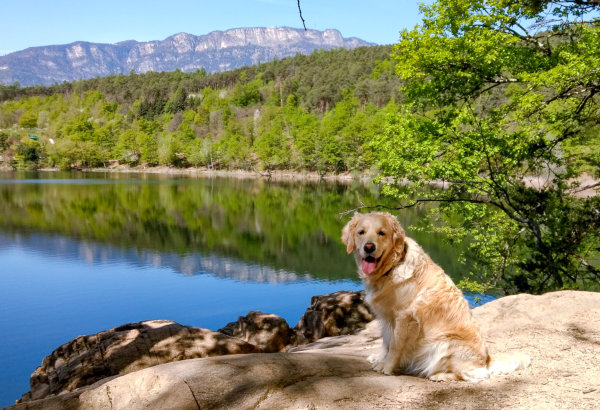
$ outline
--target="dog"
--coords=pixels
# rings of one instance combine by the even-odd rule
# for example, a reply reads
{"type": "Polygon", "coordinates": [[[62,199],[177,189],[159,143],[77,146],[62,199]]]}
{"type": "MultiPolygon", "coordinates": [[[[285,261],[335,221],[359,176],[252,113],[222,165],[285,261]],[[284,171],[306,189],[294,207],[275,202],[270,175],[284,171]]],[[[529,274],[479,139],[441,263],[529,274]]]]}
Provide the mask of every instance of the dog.
{"type": "Polygon", "coordinates": [[[348,254],[354,253],[359,275],[365,284],[366,301],[380,323],[382,332],[382,353],[368,357],[374,370],[390,376],[398,372],[427,378],[436,381],[465,381],[476,382],[487,379],[490,375],[507,373],[529,366],[529,357],[509,356],[492,360],[485,345],[478,325],[472,316],[467,301],[448,275],[432,260],[414,240],[406,236],[397,219],[389,213],[374,212],[367,214],[356,213],[342,230],[342,242],[346,245],[348,254]]]}

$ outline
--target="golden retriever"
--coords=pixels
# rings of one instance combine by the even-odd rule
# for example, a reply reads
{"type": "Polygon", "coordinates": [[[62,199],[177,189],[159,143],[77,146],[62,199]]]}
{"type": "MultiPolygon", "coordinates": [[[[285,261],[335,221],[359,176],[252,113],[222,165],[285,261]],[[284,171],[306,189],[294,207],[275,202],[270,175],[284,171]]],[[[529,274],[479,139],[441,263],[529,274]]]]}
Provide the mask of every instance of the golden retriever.
{"type": "Polygon", "coordinates": [[[529,366],[529,357],[506,357],[502,359],[491,360],[479,329],[461,292],[439,266],[438,267],[415,241],[406,236],[396,218],[388,213],[373,212],[368,214],[356,213],[342,230],[342,239],[349,253],[353,252],[366,292],[366,300],[381,324],[383,349],[380,354],[368,357],[374,370],[389,375],[398,371],[431,379],[437,381],[462,380],[475,382],[486,379],[491,375],[509,372],[529,366]]]}

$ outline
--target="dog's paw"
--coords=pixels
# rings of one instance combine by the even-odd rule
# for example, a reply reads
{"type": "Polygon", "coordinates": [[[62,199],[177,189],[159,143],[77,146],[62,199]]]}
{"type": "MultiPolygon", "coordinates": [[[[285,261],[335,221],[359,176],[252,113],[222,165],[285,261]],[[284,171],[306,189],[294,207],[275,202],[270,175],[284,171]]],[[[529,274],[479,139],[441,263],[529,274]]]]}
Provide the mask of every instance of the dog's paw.
{"type": "Polygon", "coordinates": [[[379,361],[374,363],[373,362],[372,369],[376,371],[382,373],[382,374],[391,375],[394,373],[394,368],[395,368],[394,364],[389,362],[390,361],[379,361]]]}
{"type": "Polygon", "coordinates": [[[462,375],[464,380],[470,382],[477,383],[481,381],[485,380],[489,378],[490,374],[489,370],[485,367],[478,367],[480,368],[475,368],[463,373],[462,375]]]}
{"type": "Polygon", "coordinates": [[[383,360],[380,353],[375,353],[370,355],[369,355],[366,360],[373,366],[377,363],[383,360]]]}
{"type": "Polygon", "coordinates": [[[455,374],[453,373],[438,373],[427,377],[432,381],[438,382],[449,381],[456,381],[461,379],[455,374]]]}

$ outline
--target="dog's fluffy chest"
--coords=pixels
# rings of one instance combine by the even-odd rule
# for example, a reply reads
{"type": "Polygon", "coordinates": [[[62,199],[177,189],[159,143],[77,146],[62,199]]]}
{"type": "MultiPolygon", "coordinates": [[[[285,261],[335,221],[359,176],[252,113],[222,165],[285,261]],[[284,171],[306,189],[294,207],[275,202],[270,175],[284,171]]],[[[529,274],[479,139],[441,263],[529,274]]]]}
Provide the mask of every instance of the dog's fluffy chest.
{"type": "Polygon", "coordinates": [[[387,282],[381,286],[366,286],[366,301],[379,318],[392,323],[396,314],[412,309],[412,305],[417,298],[417,287],[413,280],[408,280],[401,284],[394,283],[391,281],[387,282]]]}

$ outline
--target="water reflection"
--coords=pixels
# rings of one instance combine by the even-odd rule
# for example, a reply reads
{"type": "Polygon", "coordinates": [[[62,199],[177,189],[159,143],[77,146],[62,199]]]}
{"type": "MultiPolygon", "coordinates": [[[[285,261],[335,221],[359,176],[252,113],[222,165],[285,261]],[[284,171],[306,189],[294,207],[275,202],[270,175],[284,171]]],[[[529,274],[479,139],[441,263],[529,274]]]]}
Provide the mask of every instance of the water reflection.
{"type": "Polygon", "coordinates": [[[89,265],[110,264],[116,261],[134,268],[142,269],[148,266],[167,269],[188,276],[207,274],[217,277],[246,282],[269,283],[289,283],[301,281],[312,281],[316,279],[308,273],[301,274],[283,269],[276,269],[258,264],[247,263],[233,258],[223,257],[213,254],[206,254],[198,253],[181,255],[169,252],[161,252],[145,249],[141,250],[118,248],[105,244],[74,240],[63,236],[35,234],[28,235],[16,234],[9,236],[0,234],[0,249],[15,246],[22,249],[27,253],[34,253],[67,261],[83,261],[89,265]]]}
{"type": "MultiPolygon", "coordinates": [[[[217,275],[232,275],[232,269],[221,270],[234,262],[239,272],[246,270],[245,265],[261,268],[271,276],[280,278],[286,274],[327,280],[356,279],[353,259],[347,256],[340,240],[340,231],[347,219],[340,218],[339,213],[354,208],[360,203],[393,205],[392,201],[380,196],[376,187],[357,184],[344,185],[335,183],[272,183],[262,180],[168,178],[150,175],[41,173],[37,174],[19,174],[16,178],[0,180],[0,232],[10,236],[44,233],[60,244],[61,240],[83,241],[88,247],[110,246],[110,250],[86,250],[93,255],[132,255],[144,263],[164,258],[177,271],[188,274],[194,271],[212,271],[217,275]]],[[[439,236],[423,234],[413,236],[454,279],[458,279],[465,269],[456,260],[456,251],[443,243],[439,236]]],[[[419,223],[421,209],[402,211],[398,218],[405,227],[419,223]]],[[[238,274],[252,278],[252,274],[238,274]]]]}

